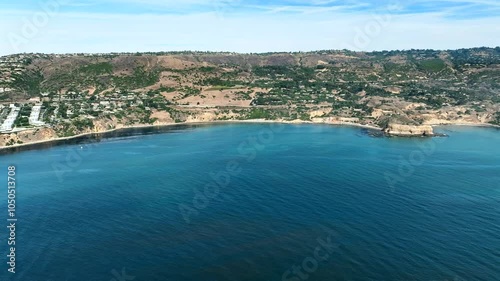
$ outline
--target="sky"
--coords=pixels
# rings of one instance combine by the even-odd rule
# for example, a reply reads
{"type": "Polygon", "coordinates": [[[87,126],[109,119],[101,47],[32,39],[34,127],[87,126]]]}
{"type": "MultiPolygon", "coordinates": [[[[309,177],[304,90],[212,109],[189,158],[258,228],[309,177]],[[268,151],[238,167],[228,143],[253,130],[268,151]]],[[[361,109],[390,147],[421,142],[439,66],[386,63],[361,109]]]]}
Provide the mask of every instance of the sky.
{"type": "Polygon", "coordinates": [[[248,53],[253,52],[302,51],[341,49],[359,51],[418,49],[453,49],[475,47],[500,47],[500,0],[267,0],[38,0],[0,0],[0,55],[28,52],[53,53],[97,53],[120,52],[175,51],[189,50],[196,51],[222,51],[248,53]]]}

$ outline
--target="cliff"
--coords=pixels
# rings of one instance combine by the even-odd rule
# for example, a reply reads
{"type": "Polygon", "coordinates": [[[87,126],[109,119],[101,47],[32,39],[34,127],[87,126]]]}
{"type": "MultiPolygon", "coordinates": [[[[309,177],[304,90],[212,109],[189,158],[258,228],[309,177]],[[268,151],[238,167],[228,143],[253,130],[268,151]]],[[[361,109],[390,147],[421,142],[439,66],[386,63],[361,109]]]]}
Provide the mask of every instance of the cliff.
{"type": "Polygon", "coordinates": [[[432,126],[426,125],[415,126],[409,125],[393,124],[389,124],[384,130],[385,133],[389,135],[398,136],[433,136],[434,134],[432,126]]]}

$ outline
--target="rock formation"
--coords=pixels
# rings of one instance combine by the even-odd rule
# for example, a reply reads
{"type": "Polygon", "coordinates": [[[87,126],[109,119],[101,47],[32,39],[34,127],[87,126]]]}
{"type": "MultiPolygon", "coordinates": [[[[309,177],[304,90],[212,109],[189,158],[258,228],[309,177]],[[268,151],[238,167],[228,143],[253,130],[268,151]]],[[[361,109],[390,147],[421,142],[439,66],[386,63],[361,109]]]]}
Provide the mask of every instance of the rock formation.
{"type": "Polygon", "coordinates": [[[433,136],[434,134],[432,126],[426,125],[415,126],[411,125],[391,124],[389,124],[384,130],[385,133],[389,135],[398,136],[433,136]]]}

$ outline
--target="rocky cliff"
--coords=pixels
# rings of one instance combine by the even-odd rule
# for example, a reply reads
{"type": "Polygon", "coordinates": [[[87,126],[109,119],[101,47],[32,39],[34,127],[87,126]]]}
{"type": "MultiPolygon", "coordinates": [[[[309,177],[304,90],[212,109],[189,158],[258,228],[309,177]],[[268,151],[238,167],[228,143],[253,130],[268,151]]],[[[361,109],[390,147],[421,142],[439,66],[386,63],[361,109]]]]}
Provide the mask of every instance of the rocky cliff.
{"type": "Polygon", "coordinates": [[[389,124],[384,130],[385,133],[389,135],[398,136],[430,136],[434,135],[433,129],[432,126],[426,125],[415,126],[409,125],[393,124],[389,124]]]}

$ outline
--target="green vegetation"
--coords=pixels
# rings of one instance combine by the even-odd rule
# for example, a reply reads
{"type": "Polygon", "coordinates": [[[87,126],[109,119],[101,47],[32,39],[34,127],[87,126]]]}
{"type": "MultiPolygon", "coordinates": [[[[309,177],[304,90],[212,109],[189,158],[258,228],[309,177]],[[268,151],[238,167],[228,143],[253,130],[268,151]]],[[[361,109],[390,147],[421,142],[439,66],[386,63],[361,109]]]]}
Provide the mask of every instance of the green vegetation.
{"type": "Polygon", "coordinates": [[[201,93],[201,89],[185,86],[180,90],[179,90],[182,94],[183,95],[179,98],[182,99],[183,99],[190,96],[196,96],[200,94],[201,93]]]}
{"type": "Polygon", "coordinates": [[[254,92],[251,90],[247,91],[239,91],[235,93],[237,97],[238,100],[250,100],[251,98],[251,96],[250,95],[254,92]]]}
{"type": "Polygon", "coordinates": [[[44,78],[40,71],[28,71],[22,74],[15,73],[12,77],[16,80],[12,83],[12,87],[18,89],[25,94],[29,96],[38,96],[40,92],[41,84],[44,78]]]}
{"type": "Polygon", "coordinates": [[[446,67],[446,66],[445,62],[440,59],[431,59],[429,60],[425,60],[418,63],[419,68],[424,71],[437,72],[444,70],[446,67]]]}
{"type": "Polygon", "coordinates": [[[231,88],[237,85],[238,85],[238,81],[230,81],[221,79],[221,78],[216,77],[214,78],[210,78],[206,79],[201,82],[201,85],[207,86],[208,85],[212,86],[212,88],[219,89],[231,88]]]}
{"type": "Polygon", "coordinates": [[[22,106],[20,110],[17,118],[14,123],[14,126],[19,128],[20,127],[28,127],[30,126],[29,121],[29,117],[31,113],[31,107],[29,106],[22,106]]]}
{"type": "Polygon", "coordinates": [[[153,85],[159,81],[160,70],[147,71],[142,68],[135,68],[132,75],[126,76],[113,77],[113,81],[116,87],[122,89],[134,89],[141,88],[153,85]]]}
{"type": "Polygon", "coordinates": [[[65,119],[68,118],[67,112],[68,108],[68,105],[64,103],[62,103],[59,105],[58,114],[57,112],[58,116],[59,116],[65,119]]]}
{"type": "MultiPolygon", "coordinates": [[[[500,101],[500,48],[477,48],[450,51],[416,50],[361,53],[344,50],[338,51],[327,50],[303,53],[232,54],[203,52],[139,53],[96,55],[63,55],[56,59],[53,55],[25,54],[12,64],[0,70],[0,87],[14,89],[0,94],[0,101],[36,104],[38,99],[26,101],[34,96],[44,101],[41,118],[61,135],[70,135],[93,128],[94,121],[111,128],[118,125],[151,124],[158,120],[151,117],[153,112],[168,112],[175,122],[183,122],[190,117],[209,116],[215,114],[217,120],[238,119],[299,120],[309,121],[310,116],[340,118],[357,118],[352,120],[381,126],[391,121],[412,124],[422,123],[426,118],[462,118],[474,121],[480,118],[490,120],[492,124],[500,124],[500,119],[497,112],[500,101]],[[159,59],[154,56],[167,54],[172,57],[159,59]]],[[[23,107],[15,126],[28,126],[29,107],[23,107]]],[[[2,112],[4,119],[9,111],[7,107],[2,112]]]]}
{"type": "Polygon", "coordinates": [[[216,68],[214,67],[202,67],[198,69],[202,72],[207,72],[205,73],[209,72],[213,72],[216,71],[216,68]]]}
{"type": "Polygon", "coordinates": [[[161,85],[159,89],[160,92],[166,92],[168,93],[176,91],[176,88],[172,87],[166,87],[162,85],[161,85]]]}
{"type": "Polygon", "coordinates": [[[25,116],[21,116],[23,117],[18,117],[14,123],[14,126],[17,127],[28,127],[29,125],[29,118],[25,116]]]}
{"type": "Polygon", "coordinates": [[[89,75],[97,75],[108,74],[112,73],[113,69],[113,67],[110,63],[106,62],[92,64],[84,66],[79,69],[80,72],[89,75]]]}
{"type": "Polygon", "coordinates": [[[494,117],[494,118],[490,123],[495,125],[499,125],[500,127],[500,112],[497,112],[494,117]]]}
{"type": "Polygon", "coordinates": [[[273,119],[273,115],[272,111],[261,109],[252,109],[248,114],[246,117],[249,119],[273,119]]]}
{"type": "Polygon", "coordinates": [[[76,127],[77,130],[81,131],[88,128],[94,128],[94,125],[92,121],[88,119],[76,119],[78,120],[73,120],[72,124],[76,127]]]}

